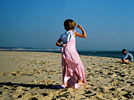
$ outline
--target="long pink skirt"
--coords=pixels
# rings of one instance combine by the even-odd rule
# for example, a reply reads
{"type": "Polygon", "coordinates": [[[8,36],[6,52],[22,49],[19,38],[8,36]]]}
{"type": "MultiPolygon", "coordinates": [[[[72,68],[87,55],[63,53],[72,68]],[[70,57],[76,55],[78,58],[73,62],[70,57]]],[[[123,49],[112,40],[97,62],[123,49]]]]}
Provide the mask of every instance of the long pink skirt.
{"type": "Polygon", "coordinates": [[[67,83],[67,87],[71,87],[73,86],[74,88],[78,88],[81,86],[78,84],[78,80],[80,80],[84,83],[86,83],[85,76],[85,70],[80,58],[79,55],[76,50],[75,43],[75,39],[72,40],[63,46],[62,51],[61,49],[62,53],[62,82],[63,80],[62,85],[63,86],[61,87],[66,88],[65,83],[67,83]]]}

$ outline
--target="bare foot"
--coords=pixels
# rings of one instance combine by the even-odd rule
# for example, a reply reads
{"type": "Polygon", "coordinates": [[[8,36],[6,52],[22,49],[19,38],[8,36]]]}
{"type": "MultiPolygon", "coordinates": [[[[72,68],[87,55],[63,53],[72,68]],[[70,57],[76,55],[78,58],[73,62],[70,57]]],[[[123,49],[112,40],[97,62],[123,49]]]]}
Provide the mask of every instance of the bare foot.
{"type": "Polygon", "coordinates": [[[67,82],[65,82],[65,88],[69,87],[68,86],[67,82]]]}
{"type": "Polygon", "coordinates": [[[81,86],[87,85],[84,83],[80,80],[78,80],[78,84],[81,86]]]}

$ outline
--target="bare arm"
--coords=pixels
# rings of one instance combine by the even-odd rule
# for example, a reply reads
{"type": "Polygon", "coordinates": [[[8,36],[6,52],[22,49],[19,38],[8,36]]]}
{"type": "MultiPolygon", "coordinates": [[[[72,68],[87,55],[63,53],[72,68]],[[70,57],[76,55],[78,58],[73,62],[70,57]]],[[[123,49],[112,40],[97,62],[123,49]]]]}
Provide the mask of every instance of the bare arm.
{"type": "Polygon", "coordinates": [[[87,36],[85,31],[81,25],[76,25],[77,28],[81,29],[82,33],[81,35],[79,32],[75,32],[75,37],[78,36],[79,37],[86,38],[87,36]]]}
{"type": "Polygon", "coordinates": [[[60,43],[63,41],[59,38],[57,42],[56,43],[57,46],[62,47],[64,45],[60,43]]]}

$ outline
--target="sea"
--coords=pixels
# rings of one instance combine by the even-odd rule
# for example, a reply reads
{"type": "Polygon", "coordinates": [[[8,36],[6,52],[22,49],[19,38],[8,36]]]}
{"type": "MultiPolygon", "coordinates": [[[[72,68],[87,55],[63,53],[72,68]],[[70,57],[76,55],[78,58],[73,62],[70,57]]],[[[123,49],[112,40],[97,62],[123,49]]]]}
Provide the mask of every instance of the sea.
{"type": "MultiPolygon", "coordinates": [[[[105,50],[107,51],[103,50],[104,51],[100,50],[77,50],[80,55],[90,56],[94,56],[107,57],[118,58],[122,58],[124,55],[120,52],[122,51],[109,51],[105,50]]],[[[22,47],[24,48],[18,47],[20,48],[16,47],[0,47],[0,51],[12,51],[27,52],[48,52],[61,53],[60,50],[61,49],[48,49],[40,48],[36,48],[22,47]]],[[[132,53],[133,57],[134,55],[134,51],[130,51],[128,52],[132,53]]]]}

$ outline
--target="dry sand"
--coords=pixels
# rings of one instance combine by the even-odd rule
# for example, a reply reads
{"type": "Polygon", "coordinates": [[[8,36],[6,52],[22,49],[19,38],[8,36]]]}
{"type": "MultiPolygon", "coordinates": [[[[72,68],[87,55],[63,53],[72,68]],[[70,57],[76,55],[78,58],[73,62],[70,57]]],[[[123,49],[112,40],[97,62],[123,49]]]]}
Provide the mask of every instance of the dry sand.
{"type": "Polygon", "coordinates": [[[58,87],[61,85],[62,81],[61,76],[62,78],[61,67],[61,55],[60,53],[38,52],[18,52],[0,51],[0,100],[133,100],[134,98],[134,64],[127,64],[115,63],[120,59],[114,58],[101,57],[91,56],[80,56],[83,63],[85,67],[87,84],[86,87],[82,87],[78,89],[74,89],[70,88],[66,89],[59,89],[58,87]]]}

